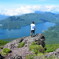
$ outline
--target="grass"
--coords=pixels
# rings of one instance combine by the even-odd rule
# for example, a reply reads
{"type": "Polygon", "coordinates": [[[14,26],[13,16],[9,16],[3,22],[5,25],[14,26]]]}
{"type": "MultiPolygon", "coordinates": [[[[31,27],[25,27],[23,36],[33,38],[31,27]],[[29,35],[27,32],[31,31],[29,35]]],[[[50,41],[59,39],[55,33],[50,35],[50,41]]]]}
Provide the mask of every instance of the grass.
{"type": "Polygon", "coordinates": [[[56,50],[58,47],[59,49],[59,44],[47,44],[46,47],[47,48],[46,52],[52,52],[56,50]]]}
{"type": "Polygon", "coordinates": [[[26,43],[22,42],[18,44],[18,48],[20,48],[24,46],[25,44],[26,43]]]}
{"type": "Polygon", "coordinates": [[[6,41],[0,40],[0,46],[2,46],[8,43],[8,41],[6,41]]]}

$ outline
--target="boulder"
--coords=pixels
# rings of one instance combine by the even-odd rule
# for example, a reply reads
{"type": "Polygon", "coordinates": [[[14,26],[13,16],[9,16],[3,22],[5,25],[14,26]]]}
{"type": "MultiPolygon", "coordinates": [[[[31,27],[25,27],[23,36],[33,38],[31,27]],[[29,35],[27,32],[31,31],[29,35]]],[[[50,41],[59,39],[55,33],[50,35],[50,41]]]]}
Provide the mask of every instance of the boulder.
{"type": "MultiPolygon", "coordinates": [[[[24,59],[26,55],[31,54],[33,53],[30,51],[29,50],[29,44],[30,46],[32,42],[36,42],[37,44],[43,46],[41,47],[45,47],[45,38],[43,34],[37,34],[33,37],[30,36],[17,39],[10,42],[5,45],[4,48],[8,48],[11,49],[12,53],[8,56],[6,56],[6,59],[22,59],[23,58],[24,59]],[[20,42],[24,42],[25,44],[22,48],[18,48],[18,45],[20,42]]],[[[42,50],[41,49],[41,51],[42,51],[42,50]]]]}

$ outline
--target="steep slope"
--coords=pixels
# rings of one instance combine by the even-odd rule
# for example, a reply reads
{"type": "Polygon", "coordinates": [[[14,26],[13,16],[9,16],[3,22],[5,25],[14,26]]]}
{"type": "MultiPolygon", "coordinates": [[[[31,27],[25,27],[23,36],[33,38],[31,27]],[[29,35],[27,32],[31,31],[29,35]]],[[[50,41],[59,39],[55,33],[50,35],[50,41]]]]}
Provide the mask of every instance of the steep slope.
{"type": "Polygon", "coordinates": [[[46,35],[45,36],[47,40],[46,39],[46,43],[53,44],[58,44],[59,42],[59,25],[57,23],[56,25],[50,28],[42,34],[46,35]],[[51,40],[51,38],[52,38],[52,39],[51,40]]]}

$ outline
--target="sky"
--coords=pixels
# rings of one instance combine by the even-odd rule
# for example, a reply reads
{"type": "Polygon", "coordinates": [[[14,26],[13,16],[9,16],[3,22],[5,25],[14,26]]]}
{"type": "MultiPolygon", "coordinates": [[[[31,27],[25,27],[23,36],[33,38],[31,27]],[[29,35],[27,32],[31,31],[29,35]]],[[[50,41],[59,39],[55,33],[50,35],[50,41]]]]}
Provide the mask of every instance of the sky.
{"type": "Polygon", "coordinates": [[[34,13],[36,11],[51,12],[54,12],[55,13],[59,12],[59,0],[0,0],[0,14],[5,15],[13,16],[14,15],[20,15],[30,13],[34,13]]]}

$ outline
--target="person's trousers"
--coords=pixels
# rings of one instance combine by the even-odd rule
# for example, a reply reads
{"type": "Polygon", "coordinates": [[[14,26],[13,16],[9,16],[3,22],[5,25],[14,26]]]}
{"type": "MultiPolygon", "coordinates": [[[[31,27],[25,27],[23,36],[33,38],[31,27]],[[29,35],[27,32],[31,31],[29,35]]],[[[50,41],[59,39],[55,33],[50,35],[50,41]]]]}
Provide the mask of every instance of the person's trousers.
{"type": "Polygon", "coordinates": [[[34,36],[35,34],[35,30],[31,30],[31,36],[34,36]]]}

